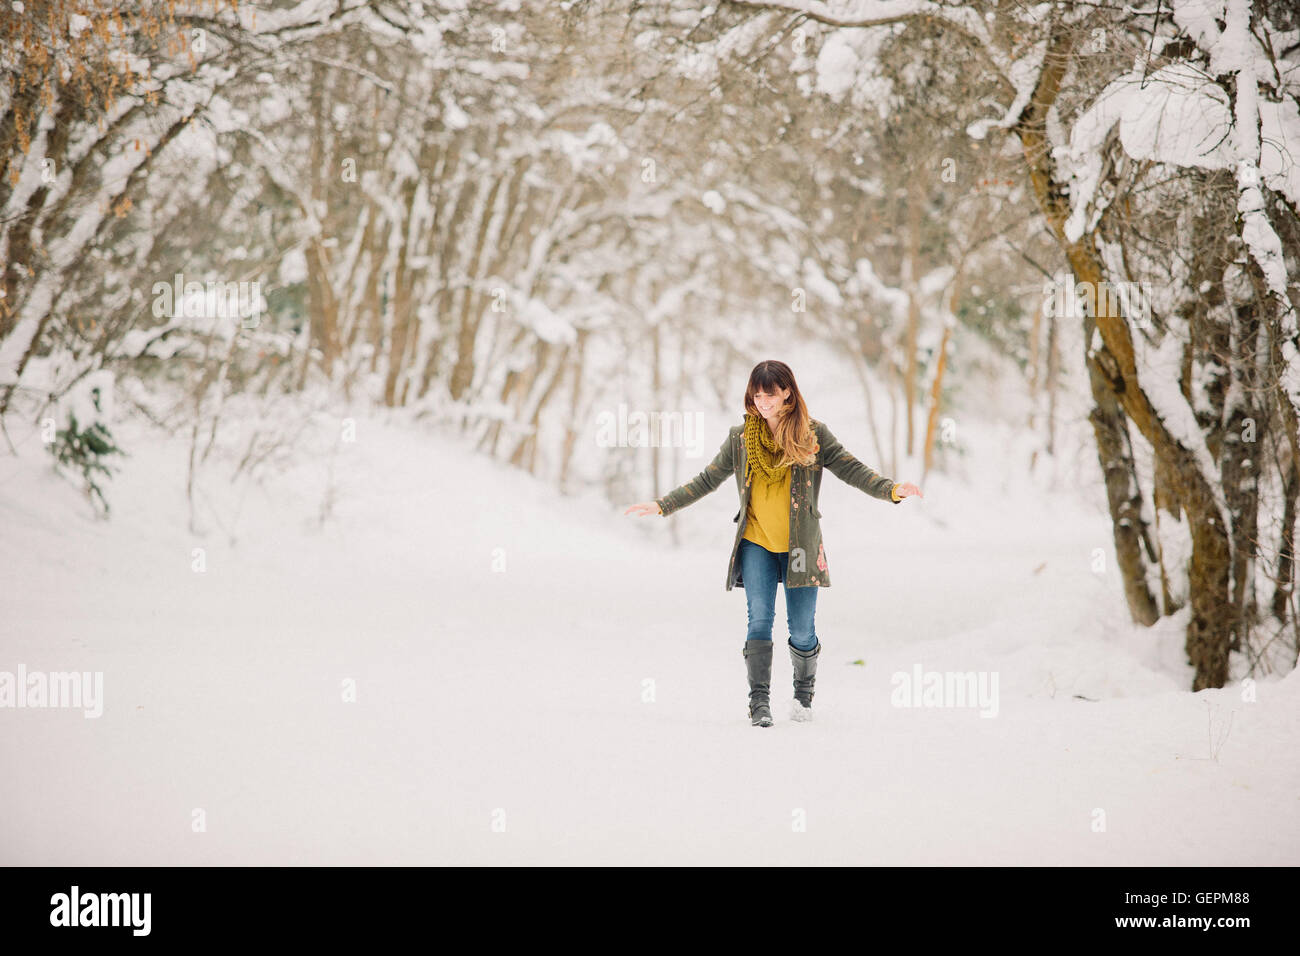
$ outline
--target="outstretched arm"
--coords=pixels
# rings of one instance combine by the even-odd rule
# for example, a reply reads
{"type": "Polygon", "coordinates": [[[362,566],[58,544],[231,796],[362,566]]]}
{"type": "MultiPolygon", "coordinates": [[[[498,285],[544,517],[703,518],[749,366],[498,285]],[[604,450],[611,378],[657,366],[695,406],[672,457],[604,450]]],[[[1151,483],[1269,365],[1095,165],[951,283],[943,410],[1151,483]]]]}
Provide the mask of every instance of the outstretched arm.
{"type": "Polygon", "coordinates": [[[822,463],[827,470],[843,481],[878,499],[900,503],[906,495],[899,493],[911,488],[915,494],[920,492],[913,486],[901,484],[881,475],[851,455],[823,423],[820,434],[822,463]]]}

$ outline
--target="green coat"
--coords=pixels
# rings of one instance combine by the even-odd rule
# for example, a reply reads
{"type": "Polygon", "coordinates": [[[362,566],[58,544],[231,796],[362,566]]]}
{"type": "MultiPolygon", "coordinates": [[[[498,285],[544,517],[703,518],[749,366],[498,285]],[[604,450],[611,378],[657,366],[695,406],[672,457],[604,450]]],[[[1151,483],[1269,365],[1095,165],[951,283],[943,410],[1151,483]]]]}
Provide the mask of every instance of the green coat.
{"type": "MultiPolygon", "coordinates": [[[[818,586],[829,587],[830,582],[820,526],[821,513],[817,505],[823,466],[838,478],[875,498],[893,502],[892,491],[897,483],[879,474],[848,453],[823,423],[812,420],[819,446],[814,462],[808,466],[792,465],[789,525],[790,547],[786,587],[818,586]]],[[[740,498],[740,507],[733,521],[738,523],[727,571],[726,590],[744,585],[737,556],[745,532],[750,490],[745,484],[746,462],[742,424],[732,427],[713,461],[696,477],[656,500],[664,516],[689,505],[720,486],[727,476],[734,474],[740,498]]]]}

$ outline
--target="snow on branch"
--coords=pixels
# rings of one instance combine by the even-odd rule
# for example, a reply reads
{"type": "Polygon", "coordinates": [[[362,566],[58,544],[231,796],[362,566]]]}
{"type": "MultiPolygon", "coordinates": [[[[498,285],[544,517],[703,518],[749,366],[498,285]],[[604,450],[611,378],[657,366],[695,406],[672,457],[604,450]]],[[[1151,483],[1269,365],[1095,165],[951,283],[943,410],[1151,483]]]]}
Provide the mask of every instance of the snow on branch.
{"type": "Polygon", "coordinates": [[[728,0],[736,6],[801,14],[809,19],[829,26],[863,28],[884,26],[924,17],[936,19],[961,32],[973,41],[979,51],[987,57],[1001,79],[1015,87],[1017,94],[1021,91],[1015,80],[1012,62],[994,42],[985,20],[978,10],[965,4],[951,5],[923,0],[728,0]]]}

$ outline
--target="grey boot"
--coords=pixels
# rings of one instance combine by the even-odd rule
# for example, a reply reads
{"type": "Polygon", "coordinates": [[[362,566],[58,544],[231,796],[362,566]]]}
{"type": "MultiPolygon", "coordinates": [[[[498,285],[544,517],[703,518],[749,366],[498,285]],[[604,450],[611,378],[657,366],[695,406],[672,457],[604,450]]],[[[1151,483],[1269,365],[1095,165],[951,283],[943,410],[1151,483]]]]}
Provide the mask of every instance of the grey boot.
{"type": "Polygon", "coordinates": [[[806,651],[796,648],[793,644],[788,642],[793,669],[795,702],[791,714],[792,720],[807,721],[812,719],[811,705],[813,696],[817,661],[822,646],[819,640],[813,649],[806,651]]]}
{"type": "Polygon", "coordinates": [[[767,727],[773,724],[769,698],[770,679],[773,650],[773,642],[769,640],[746,640],[743,650],[750,690],[749,697],[749,711],[752,725],[767,727]]]}

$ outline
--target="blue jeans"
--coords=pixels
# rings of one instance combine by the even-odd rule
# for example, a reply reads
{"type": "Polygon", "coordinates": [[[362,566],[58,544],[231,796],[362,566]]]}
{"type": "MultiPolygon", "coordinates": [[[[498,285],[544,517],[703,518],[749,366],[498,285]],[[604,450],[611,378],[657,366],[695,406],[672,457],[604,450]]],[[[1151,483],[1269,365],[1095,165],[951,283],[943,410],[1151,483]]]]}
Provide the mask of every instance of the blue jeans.
{"type": "MultiPolygon", "coordinates": [[[[738,556],[748,608],[748,625],[747,640],[771,640],[775,616],[776,587],[779,580],[785,586],[789,552],[774,553],[747,539],[741,539],[738,556]]],[[[798,649],[806,651],[815,648],[818,642],[814,627],[814,617],[818,586],[784,587],[790,643],[798,649]]]]}

